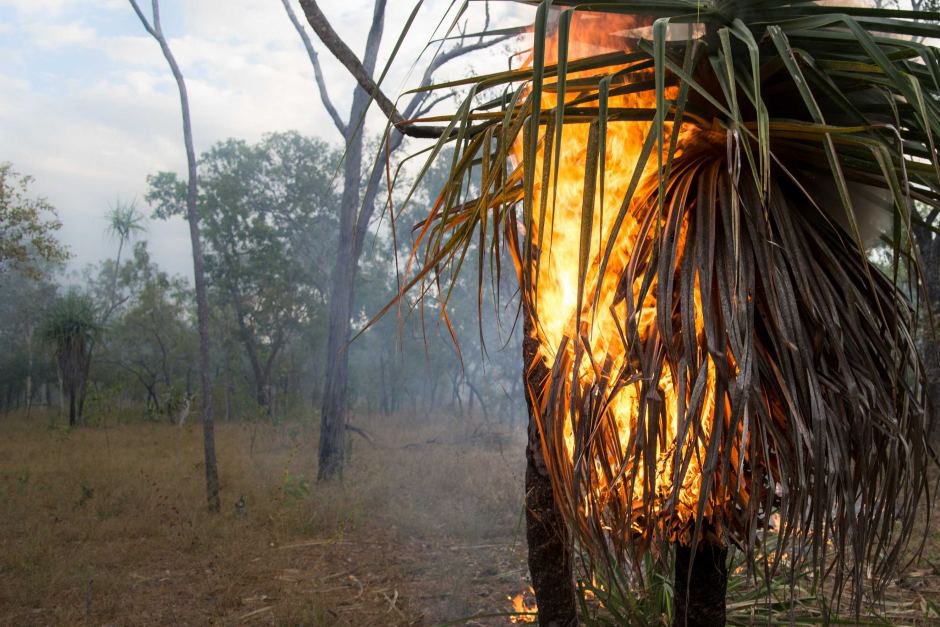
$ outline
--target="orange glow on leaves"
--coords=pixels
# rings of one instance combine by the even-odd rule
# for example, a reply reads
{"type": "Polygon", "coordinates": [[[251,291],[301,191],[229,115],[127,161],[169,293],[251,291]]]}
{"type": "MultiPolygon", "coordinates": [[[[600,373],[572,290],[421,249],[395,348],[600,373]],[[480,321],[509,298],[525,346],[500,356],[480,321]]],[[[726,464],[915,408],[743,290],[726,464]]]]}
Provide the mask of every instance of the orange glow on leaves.
{"type": "MultiPolygon", "coordinates": [[[[578,311],[589,354],[580,359],[576,380],[585,389],[597,380],[599,372],[631,373],[631,359],[624,345],[622,330],[627,328],[627,299],[622,280],[641,233],[635,205],[627,214],[617,236],[601,283],[596,307],[593,302],[601,260],[651,124],[647,122],[610,121],[607,126],[603,189],[598,179],[582,300],[577,300],[582,231],[582,208],[590,123],[565,123],[562,131],[559,154],[544,158],[545,137],[534,160],[533,242],[543,242],[530,270],[535,281],[534,298],[540,354],[550,371],[564,351],[568,364],[575,363],[578,311]],[[537,232],[543,193],[546,204],[543,234],[537,232]],[[543,169],[550,168],[547,187],[543,189],[543,169]]],[[[707,442],[704,435],[691,444],[698,449],[681,479],[675,466],[679,400],[670,366],[665,365],[659,383],[666,415],[657,446],[654,509],[657,516],[668,509],[673,523],[687,524],[693,516],[699,499],[701,468],[707,442]],[[670,502],[675,480],[681,483],[673,513],[670,502]]],[[[638,26],[631,17],[574,13],[568,49],[568,61],[624,48],[622,34],[638,26]]],[[[621,452],[626,452],[639,420],[642,384],[640,380],[624,385],[609,399],[608,414],[615,421],[621,452]]],[[[630,500],[628,488],[604,484],[604,473],[596,473],[595,497],[601,504],[606,499],[619,499],[626,509],[638,510],[644,499],[644,468],[638,467],[630,500]]],[[[641,343],[657,320],[655,281],[642,303],[635,303],[635,321],[641,343]]],[[[609,108],[655,108],[652,92],[611,95],[609,108]]],[[[715,399],[715,371],[710,359],[700,434],[709,434],[715,399]]],[[[621,68],[604,67],[603,71],[568,73],[565,103],[581,95],[575,80],[593,76],[611,75],[621,68]]],[[[565,412],[564,438],[569,462],[574,463],[575,439],[569,411],[565,412]]],[[[657,158],[655,148],[642,175],[647,185],[656,185],[657,158]]],[[[550,112],[557,104],[557,91],[547,90],[542,95],[541,110],[550,112]]],[[[546,64],[557,62],[557,33],[546,42],[546,64]]],[[[696,289],[696,329],[700,347],[704,342],[700,299],[696,289]]],[[[522,136],[513,147],[516,163],[523,163],[522,136]]],[[[632,465],[631,458],[610,461],[613,468],[632,465]]],[[[634,295],[641,290],[642,274],[632,284],[634,295]]],[[[682,226],[680,240],[681,248],[687,226],[682,226]]],[[[667,97],[674,97],[673,90],[667,89],[667,97]]],[[[597,90],[597,82],[592,81],[591,90],[597,90]]],[[[666,124],[667,146],[670,129],[666,124]]]]}

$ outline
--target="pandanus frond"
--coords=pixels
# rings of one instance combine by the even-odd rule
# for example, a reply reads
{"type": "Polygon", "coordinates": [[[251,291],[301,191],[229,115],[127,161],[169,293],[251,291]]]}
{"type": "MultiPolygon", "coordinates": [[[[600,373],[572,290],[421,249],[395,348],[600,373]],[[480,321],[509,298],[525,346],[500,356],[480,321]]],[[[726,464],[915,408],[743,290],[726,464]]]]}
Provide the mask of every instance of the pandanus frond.
{"type": "Polygon", "coordinates": [[[87,375],[91,347],[101,330],[94,304],[88,296],[74,292],[69,292],[57,301],[47,314],[40,327],[39,334],[42,339],[52,350],[64,384],[68,386],[81,385],[87,375]]]}
{"type": "Polygon", "coordinates": [[[508,246],[515,262],[525,311],[540,347],[530,384],[544,453],[558,500],[579,543],[598,562],[626,563],[667,541],[696,545],[705,536],[753,552],[767,532],[771,516],[779,516],[779,543],[759,570],[772,573],[785,553],[792,569],[810,563],[817,573],[831,575],[834,597],[849,583],[857,601],[865,584],[880,589],[900,564],[910,541],[917,508],[926,504],[929,451],[924,371],[914,338],[925,296],[912,229],[924,225],[917,207],[940,207],[940,169],[936,147],[940,124],[940,50],[934,46],[940,14],[858,7],[856,3],[767,0],[629,0],[601,2],[536,2],[529,59],[519,68],[426,87],[430,90],[464,88],[467,95],[454,113],[412,122],[437,125],[440,138],[428,152],[428,166],[452,144],[450,179],[418,230],[417,254],[402,290],[459,273],[468,247],[477,243],[498,269],[500,249],[508,246]],[[891,252],[889,269],[873,265],[866,250],[874,241],[891,252]]]}
{"type": "Polygon", "coordinates": [[[107,212],[105,217],[108,223],[107,230],[108,235],[115,237],[122,242],[127,240],[136,234],[146,230],[145,221],[145,217],[136,207],[136,202],[132,201],[127,203],[118,200],[107,212]]]}

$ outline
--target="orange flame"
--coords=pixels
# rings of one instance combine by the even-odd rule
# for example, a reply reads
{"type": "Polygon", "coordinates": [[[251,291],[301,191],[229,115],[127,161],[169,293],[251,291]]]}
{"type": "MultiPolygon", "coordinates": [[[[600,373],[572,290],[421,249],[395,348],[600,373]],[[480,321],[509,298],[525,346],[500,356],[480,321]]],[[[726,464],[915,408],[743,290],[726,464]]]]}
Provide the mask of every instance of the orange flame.
{"type": "Polygon", "coordinates": [[[528,623],[535,623],[537,619],[537,606],[535,600],[531,598],[528,599],[525,597],[534,595],[534,591],[530,585],[528,592],[524,592],[506,598],[512,603],[512,611],[517,614],[510,617],[510,621],[517,624],[528,623]]]}
{"type": "MultiPolygon", "coordinates": [[[[560,143],[545,163],[544,140],[534,161],[524,167],[534,167],[533,242],[543,242],[537,271],[531,269],[536,282],[535,305],[540,355],[549,369],[554,365],[564,338],[578,337],[576,324],[580,307],[582,336],[586,329],[591,359],[581,359],[577,376],[578,384],[587,387],[607,363],[615,373],[630,367],[620,330],[627,317],[627,302],[616,294],[632,252],[639,242],[641,226],[632,208],[620,228],[601,283],[596,307],[593,303],[601,260],[651,124],[647,122],[611,121],[607,126],[602,198],[598,183],[591,229],[590,248],[582,301],[578,301],[579,260],[584,182],[589,130],[589,124],[564,124],[560,143]],[[537,234],[539,209],[544,193],[546,204],[544,234],[537,234]],[[550,168],[547,189],[542,189],[543,169],[550,168]]],[[[629,16],[604,15],[576,12],[573,16],[568,47],[568,60],[624,49],[624,34],[642,25],[629,16]]],[[[666,419],[657,450],[656,513],[666,510],[673,488],[679,400],[671,369],[666,365],[658,383],[665,402],[666,419]]],[[[608,410],[616,422],[621,449],[625,451],[637,424],[642,383],[624,385],[611,400],[608,410]]],[[[688,445],[699,448],[681,482],[675,513],[683,524],[692,518],[698,501],[706,442],[701,439],[688,445]]],[[[656,322],[655,282],[642,304],[636,302],[636,320],[641,342],[656,322]]],[[[654,96],[648,92],[611,95],[608,107],[654,108],[654,96]]],[[[709,433],[715,398],[715,372],[710,360],[701,433],[709,433]]],[[[576,79],[613,74],[623,66],[568,74],[567,102],[579,96],[582,83],[571,84],[576,79]]],[[[631,506],[643,500],[643,469],[638,467],[631,506]]],[[[557,62],[557,32],[546,43],[546,64],[557,62]]],[[[569,461],[573,461],[574,433],[567,417],[564,434],[569,461]]],[[[546,90],[542,95],[541,110],[550,110],[557,105],[557,91],[546,90]]],[[[656,152],[649,159],[641,180],[656,182],[656,152]]],[[[695,304],[697,334],[701,345],[704,336],[698,289],[695,304]]],[[[512,152],[517,163],[522,163],[523,146],[520,138],[512,152]]],[[[597,485],[596,495],[624,492],[606,489],[612,486],[597,485]]],[[[564,349],[573,360],[576,342],[568,341],[564,349]]],[[[640,278],[633,285],[634,294],[640,292],[640,278]]],[[[684,242],[687,225],[681,228],[680,242],[684,242]]],[[[598,89],[596,81],[589,89],[598,89]]]]}

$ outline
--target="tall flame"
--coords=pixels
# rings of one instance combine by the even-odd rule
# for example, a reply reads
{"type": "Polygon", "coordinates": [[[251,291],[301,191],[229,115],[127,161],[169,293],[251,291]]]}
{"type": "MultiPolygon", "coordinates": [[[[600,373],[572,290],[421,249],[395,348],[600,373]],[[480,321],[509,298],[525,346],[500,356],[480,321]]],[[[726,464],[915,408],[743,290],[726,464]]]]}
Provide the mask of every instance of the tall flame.
{"type": "MultiPolygon", "coordinates": [[[[586,335],[589,353],[579,361],[576,384],[586,388],[596,381],[599,372],[632,372],[623,334],[628,313],[622,280],[634,248],[642,243],[638,207],[632,206],[617,234],[594,305],[597,276],[614,223],[626,195],[651,124],[647,122],[610,121],[606,129],[603,186],[597,184],[583,296],[579,303],[578,287],[585,163],[588,158],[589,124],[564,124],[560,142],[545,160],[544,145],[552,140],[544,137],[535,160],[523,167],[534,167],[535,190],[532,207],[539,208],[545,194],[544,233],[538,234],[538,217],[533,218],[533,242],[542,242],[532,273],[539,353],[549,370],[564,353],[575,364],[576,337],[586,335]],[[547,188],[542,184],[545,167],[550,169],[547,188]],[[576,329],[580,307],[581,334],[576,329]]],[[[625,34],[641,25],[629,16],[604,15],[576,12],[572,19],[568,48],[570,60],[624,49],[625,34]]],[[[664,510],[674,487],[679,401],[673,373],[667,364],[658,381],[665,407],[656,458],[656,514],[664,510]]],[[[621,450],[626,452],[640,414],[641,380],[645,373],[635,372],[637,380],[620,388],[610,399],[607,410],[616,423],[621,450]]],[[[705,442],[701,437],[697,442],[684,444],[698,448],[680,482],[678,503],[673,505],[680,522],[688,522],[694,514],[699,497],[705,442]]],[[[656,323],[655,282],[641,303],[635,303],[635,322],[641,342],[656,323]]],[[[646,91],[610,96],[610,108],[654,108],[654,97],[646,91]]],[[[710,361],[700,434],[709,433],[714,404],[715,374],[710,361]]],[[[623,502],[629,510],[644,500],[644,470],[638,467],[633,490],[633,503],[623,502]]],[[[566,419],[564,435],[569,461],[573,462],[576,443],[571,422],[566,419]]],[[[596,485],[596,495],[628,501],[623,489],[612,490],[610,485],[596,485]]],[[[647,185],[656,183],[657,160],[654,152],[643,173],[647,185]]],[[[557,62],[557,32],[546,41],[546,63],[557,62]]],[[[557,91],[547,90],[542,95],[541,110],[551,110],[558,102],[557,91]]],[[[703,331],[700,300],[696,291],[696,333],[701,347],[703,331]]],[[[578,97],[584,81],[566,89],[566,103],[578,97]]],[[[568,74],[568,82],[599,75],[595,70],[568,74]]],[[[514,159],[522,164],[523,146],[520,139],[514,147],[514,159]]],[[[641,276],[633,282],[633,294],[641,292],[641,276]]],[[[681,225],[679,247],[683,246],[687,225],[681,225]]],[[[614,74],[619,68],[604,67],[604,75],[614,74]]]]}

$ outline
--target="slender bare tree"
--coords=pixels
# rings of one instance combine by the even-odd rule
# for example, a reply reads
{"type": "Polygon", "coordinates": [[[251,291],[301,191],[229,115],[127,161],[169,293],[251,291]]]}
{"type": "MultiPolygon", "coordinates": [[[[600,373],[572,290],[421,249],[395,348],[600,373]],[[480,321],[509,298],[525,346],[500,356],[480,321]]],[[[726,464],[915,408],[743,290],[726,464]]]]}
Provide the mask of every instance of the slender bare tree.
{"type": "Polygon", "coordinates": [[[175,79],[179,92],[182,115],[184,141],[188,166],[188,180],[186,206],[192,247],[199,341],[199,353],[203,433],[208,506],[211,512],[220,512],[219,485],[211,403],[211,390],[209,352],[209,312],[204,271],[204,264],[197,209],[197,165],[192,135],[192,128],[187,90],[183,76],[163,33],[159,14],[159,0],[152,0],[152,16],[149,21],[135,0],[128,0],[145,29],[158,43],[175,79]]]}
{"type": "MultiPolygon", "coordinates": [[[[308,34],[292,8],[289,0],[281,0],[287,15],[300,36],[312,64],[321,100],[346,146],[343,174],[343,193],[341,198],[339,235],[335,264],[332,272],[324,389],[322,400],[318,479],[328,480],[341,475],[344,461],[343,441],[346,429],[348,358],[346,347],[350,337],[350,319],[353,309],[354,281],[367,229],[376,207],[376,199],[389,154],[401,145],[403,134],[419,135],[427,130],[407,124],[407,120],[423,116],[446,95],[429,99],[426,93],[418,93],[411,98],[401,112],[376,86],[374,72],[385,25],[386,0],[375,0],[372,19],[361,61],[337,34],[315,0],[299,0],[305,17],[319,39],[357,82],[348,118],[344,120],[333,104],[321,68],[318,55],[308,34]],[[364,194],[360,196],[363,173],[363,136],[361,120],[373,100],[395,126],[369,176],[364,194]]],[[[500,34],[468,40],[461,37],[453,47],[439,53],[426,67],[420,85],[430,85],[433,74],[449,61],[506,39],[508,35],[500,34]]]]}

